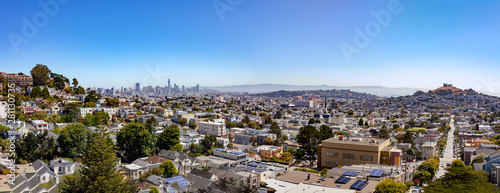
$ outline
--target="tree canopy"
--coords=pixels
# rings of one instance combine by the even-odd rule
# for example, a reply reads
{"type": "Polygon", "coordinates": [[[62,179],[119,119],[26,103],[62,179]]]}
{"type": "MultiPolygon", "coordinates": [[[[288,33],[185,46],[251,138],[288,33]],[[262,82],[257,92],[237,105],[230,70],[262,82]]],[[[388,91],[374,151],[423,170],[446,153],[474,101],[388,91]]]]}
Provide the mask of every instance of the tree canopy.
{"type": "Polygon", "coordinates": [[[135,123],[129,123],[122,128],[117,134],[117,141],[119,149],[123,155],[125,159],[129,162],[131,162],[138,158],[143,157],[148,157],[154,154],[155,150],[156,137],[153,133],[152,129],[145,126],[141,124],[135,123]]]}
{"type": "Polygon", "coordinates": [[[80,157],[84,154],[87,149],[88,144],[92,138],[92,131],[88,130],[83,124],[79,123],[77,124],[72,124],[68,125],[61,131],[59,136],[57,140],[61,151],[61,155],[64,157],[74,158],[75,157],[80,157]]]}
{"type": "MultiPolygon", "coordinates": [[[[169,150],[177,144],[181,143],[180,142],[179,135],[180,137],[180,131],[177,125],[173,125],[169,127],[164,129],[164,130],[158,137],[158,141],[156,145],[159,149],[162,149],[169,150]]],[[[182,150],[182,145],[181,147],[181,152],[182,150]]]]}
{"type": "Polygon", "coordinates": [[[408,189],[408,188],[405,184],[397,182],[393,180],[388,179],[381,182],[376,185],[374,193],[405,193],[408,189]]]}
{"type": "Polygon", "coordinates": [[[49,68],[45,65],[41,64],[36,64],[36,66],[30,71],[33,78],[33,85],[36,86],[43,86],[47,84],[45,83],[48,83],[50,77],[49,76],[51,72],[49,68]]]}
{"type": "Polygon", "coordinates": [[[315,158],[316,153],[317,151],[317,147],[320,142],[320,135],[316,127],[309,125],[306,126],[301,128],[296,138],[298,143],[301,145],[301,149],[304,153],[305,156],[312,162],[315,158]]]}
{"type": "MultiPolygon", "coordinates": [[[[469,192],[478,192],[485,193],[494,192],[498,192],[498,188],[489,182],[488,181],[488,174],[484,171],[475,171],[467,167],[456,167],[452,167],[446,168],[447,171],[444,176],[436,180],[431,182],[426,186],[422,189],[426,192],[437,192],[448,193],[463,192],[465,189],[469,192]]],[[[456,165],[461,165],[460,163],[456,165]]]]}

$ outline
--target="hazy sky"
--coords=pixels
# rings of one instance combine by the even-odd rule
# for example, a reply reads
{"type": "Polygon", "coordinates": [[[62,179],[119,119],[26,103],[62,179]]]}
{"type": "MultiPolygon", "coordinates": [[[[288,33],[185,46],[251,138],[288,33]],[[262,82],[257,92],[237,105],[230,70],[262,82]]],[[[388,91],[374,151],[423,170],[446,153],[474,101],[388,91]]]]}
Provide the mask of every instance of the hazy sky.
{"type": "Polygon", "coordinates": [[[267,0],[245,0],[189,1],[183,0],[141,1],[89,1],[53,0],[27,1],[5,0],[0,3],[0,71],[28,73],[36,63],[46,64],[53,72],[62,74],[71,79],[75,76],[84,87],[131,87],[137,82],[145,84],[166,86],[168,77],[174,83],[189,86],[214,86],[268,83],[306,85],[371,86],[435,88],[446,82],[461,88],[471,88],[491,93],[500,93],[500,1],[428,0],[329,1],[267,0]],[[49,6],[44,6],[43,2],[49,2],[49,6]]]}

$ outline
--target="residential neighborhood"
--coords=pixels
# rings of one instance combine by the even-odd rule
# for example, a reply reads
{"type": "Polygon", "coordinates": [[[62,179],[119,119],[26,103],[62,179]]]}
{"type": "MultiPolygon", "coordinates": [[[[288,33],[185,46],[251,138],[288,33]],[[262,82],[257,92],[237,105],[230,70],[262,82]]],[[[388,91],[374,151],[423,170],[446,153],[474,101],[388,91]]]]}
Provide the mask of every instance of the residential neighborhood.
{"type": "MultiPolygon", "coordinates": [[[[387,98],[344,90],[281,91],[255,94],[243,94],[199,91],[195,89],[185,93],[166,87],[159,90],[126,89],[101,92],[107,89],[82,89],[74,82],[72,88],[65,82],[63,90],[49,86],[55,79],[50,78],[47,86],[18,85],[18,106],[11,110],[6,102],[1,103],[2,135],[2,192],[65,192],[70,180],[89,173],[94,168],[91,153],[95,138],[110,140],[112,158],[109,167],[120,178],[138,192],[149,192],[155,189],[161,192],[295,192],[301,189],[335,192],[376,192],[388,183],[399,184],[407,191],[421,191],[433,186],[434,180],[442,177],[459,162],[471,170],[485,172],[486,182],[492,187],[500,181],[496,174],[500,171],[500,141],[499,98],[478,93],[472,90],[462,90],[447,84],[427,93],[419,91],[411,95],[387,98]],[[13,110],[17,119],[13,120],[8,116],[13,110]]],[[[4,102],[9,100],[4,94],[4,102]]]]}

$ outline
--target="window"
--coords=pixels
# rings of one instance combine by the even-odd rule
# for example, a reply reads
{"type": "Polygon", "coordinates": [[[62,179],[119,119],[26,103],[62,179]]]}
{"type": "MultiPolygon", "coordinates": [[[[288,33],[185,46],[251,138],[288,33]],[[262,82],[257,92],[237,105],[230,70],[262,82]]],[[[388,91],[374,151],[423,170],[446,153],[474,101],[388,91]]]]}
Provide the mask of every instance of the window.
{"type": "Polygon", "coordinates": [[[338,157],[338,153],[334,152],[326,152],[326,156],[329,157],[338,157]]]}
{"type": "Polygon", "coordinates": [[[343,159],[353,159],[354,161],[355,157],[355,154],[353,154],[343,153],[343,159]]]}
{"type": "Polygon", "coordinates": [[[327,166],[337,166],[338,164],[338,162],[336,161],[327,160],[326,163],[327,166]]]}
{"type": "Polygon", "coordinates": [[[373,161],[373,156],[364,155],[360,155],[360,160],[369,161],[373,161]]]}
{"type": "Polygon", "coordinates": [[[351,166],[352,164],[347,162],[343,162],[342,165],[345,166],[351,166]]]}

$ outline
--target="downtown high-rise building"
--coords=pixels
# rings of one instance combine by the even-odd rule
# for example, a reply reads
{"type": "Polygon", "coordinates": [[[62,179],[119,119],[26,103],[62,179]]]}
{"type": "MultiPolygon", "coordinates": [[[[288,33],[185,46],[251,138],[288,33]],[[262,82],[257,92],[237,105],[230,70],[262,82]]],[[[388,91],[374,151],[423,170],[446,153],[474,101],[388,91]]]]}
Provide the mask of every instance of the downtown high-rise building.
{"type": "Polygon", "coordinates": [[[170,79],[168,79],[168,89],[171,89],[171,86],[170,79]]]}
{"type": "Polygon", "coordinates": [[[135,91],[138,92],[140,91],[140,83],[136,83],[135,86],[135,91]]]}

